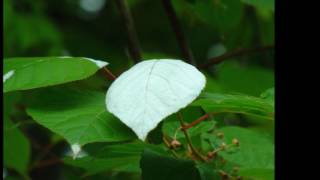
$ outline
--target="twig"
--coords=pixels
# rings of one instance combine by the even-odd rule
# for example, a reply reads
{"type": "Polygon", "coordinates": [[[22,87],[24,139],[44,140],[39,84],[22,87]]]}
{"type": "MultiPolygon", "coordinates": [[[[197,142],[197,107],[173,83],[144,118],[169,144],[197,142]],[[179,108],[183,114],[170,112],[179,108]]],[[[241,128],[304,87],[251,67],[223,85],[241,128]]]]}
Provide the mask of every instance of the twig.
{"type": "Polygon", "coordinates": [[[191,49],[190,49],[187,41],[185,36],[184,35],[178,19],[171,2],[171,0],[162,0],[163,6],[165,10],[171,25],[171,27],[174,32],[182,55],[185,60],[189,63],[195,65],[195,63],[193,55],[191,49]]]}
{"type": "Polygon", "coordinates": [[[181,127],[181,130],[186,130],[192,127],[206,119],[209,118],[209,114],[206,114],[202,116],[196,120],[189,124],[181,127]]]}
{"type": "Polygon", "coordinates": [[[166,146],[172,153],[176,158],[179,158],[179,155],[172,149],[171,148],[170,144],[167,139],[163,136],[163,139],[164,143],[166,146]]]}
{"type": "Polygon", "coordinates": [[[209,67],[212,65],[218,64],[225,60],[229,59],[233,57],[235,57],[247,55],[253,53],[262,52],[270,50],[274,48],[274,45],[270,45],[262,47],[247,49],[238,49],[231,52],[226,53],[220,56],[214,57],[215,58],[210,58],[209,61],[197,67],[201,68],[199,69],[204,69],[209,67]]]}
{"type": "Polygon", "coordinates": [[[52,159],[41,161],[39,163],[38,162],[36,166],[32,167],[32,171],[34,169],[42,168],[52,165],[59,163],[63,163],[63,160],[57,158],[53,158],[55,159],[52,159]]]}
{"type": "Polygon", "coordinates": [[[58,161],[62,162],[62,160],[55,154],[50,151],[50,149],[56,144],[51,144],[44,148],[43,147],[42,145],[41,145],[30,136],[26,133],[25,132],[23,133],[27,136],[31,143],[33,147],[39,150],[43,150],[43,153],[39,155],[39,157],[35,159],[33,163],[29,165],[28,171],[31,171],[36,168],[42,167],[53,164],[53,162],[52,162],[38,161],[46,155],[50,155],[53,159],[49,160],[52,161],[54,161],[54,163],[57,163],[58,161]],[[39,164],[40,162],[40,166],[39,164]]]}
{"type": "Polygon", "coordinates": [[[103,72],[109,80],[115,80],[116,78],[116,76],[107,68],[106,67],[102,68],[102,70],[103,72]]]}
{"type": "MultiPolygon", "coordinates": [[[[35,148],[39,150],[43,150],[43,146],[38,143],[37,141],[32,138],[32,136],[27,133],[28,132],[22,131],[24,135],[28,138],[31,143],[31,145],[35,148]]],[[[48,150],[50,151],[46,152],[51,156],[55,158],[58,158],[58,156],[51,152],[49,148],[48,150]]]]}
{"type": "MultiPolygon", "coordinates": [[[[193,147],[191,139],[188,134],[187,130],[185,129],[180,129],[182,130],[184,134],[188,144],[191,150],[193,155],[194,155],[199,159],[204,162],[206,162],[206,158],[204,157],[193,147]]],[[[178,117],[180,118],[178,118],[180,122],[181,127],[184,127],[185,126],[181,112],[178,112],[178,117]]]]}
{"type": "Polygon", "coordinates": [[[129,8],[126,0],[114,0],[116,4],[121,15],[122,19],[125,24],[125,26],[128,38],[128,46],[130,55],[134,62],[136,63],[140,61],[141,61],[141,53],[138,39],[136,31],[134,26],[134,22],[129,8]]]}
{"type": "Polygon", "coordinates": [[[59,157],[51,152],[51,149],[59,143],[59,141],[56,141],[56,142],[48,144],[48,145],[40,149],[42,150],[39,154],[35,159],[34,161],[35,163],[40,162],[40,160],[44,158],[47,155],[49,155],[55,159],[59,159],[59,157]]]}

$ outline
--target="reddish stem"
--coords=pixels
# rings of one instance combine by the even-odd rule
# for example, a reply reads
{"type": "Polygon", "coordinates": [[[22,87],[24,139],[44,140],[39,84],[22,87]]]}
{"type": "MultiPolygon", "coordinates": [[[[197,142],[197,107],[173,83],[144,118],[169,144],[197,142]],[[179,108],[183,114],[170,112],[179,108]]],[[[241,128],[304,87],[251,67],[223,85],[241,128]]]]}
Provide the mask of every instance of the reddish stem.
{"type": "Polygon", "coordinates": [[[115,80],[116,78],[116,77],[110,70],[105,67],[103,69],[104,74],[106,75],[109,80],[115,80]]]}
{"type": "Polygon", "coordinates": [[[194,126],[204,120],[208,118],[209,118],[209,114],[206,114],[202,116],[196,120],[191,123],[187,125],[182,126],[181,129],[181,130],[185,130],[190,128],[194,126]]]}
{"type": "MultiPolygon", "coordinates": [[[[201,160],[201,161],[206,162],[206,158],[201,155],[193,146],[192,141],[189,135],[188,134],[187,130],[183,129],[181,129],[183,132],[185,136],[187,142],[190,148],[193,155],[194,155],[201,160]]],[[[181,127],[182,127],[186,126],[184,124],[183,118],[181,112],[178,112],[178,115],[181,127]]]]}

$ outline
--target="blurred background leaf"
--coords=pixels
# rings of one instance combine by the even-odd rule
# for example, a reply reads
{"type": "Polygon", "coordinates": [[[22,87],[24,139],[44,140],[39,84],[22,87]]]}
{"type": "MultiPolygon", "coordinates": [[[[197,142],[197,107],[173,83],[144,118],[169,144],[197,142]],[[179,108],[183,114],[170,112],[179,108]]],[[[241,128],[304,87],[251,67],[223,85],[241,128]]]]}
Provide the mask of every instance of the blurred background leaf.
{"type": "Polygon", "coordinates": [[[31,154],[30,149],[30,145],[29,141],[25,135],[21,131],[18,127],[18,124],[13,123],[11,119],[11,115],[14,111],[15,107],[15,103],[18,102],[21,97],[20,93],[15,92],[13,93],[9,93],[4,97],[3,130],[4,130],[3,143],[4,147],[3,152],[3,158],[4,166],[9,167],[7,168],[12,168],[25,177],[28,177],[28,164],[30,160],[30,156],[31,154]]]}

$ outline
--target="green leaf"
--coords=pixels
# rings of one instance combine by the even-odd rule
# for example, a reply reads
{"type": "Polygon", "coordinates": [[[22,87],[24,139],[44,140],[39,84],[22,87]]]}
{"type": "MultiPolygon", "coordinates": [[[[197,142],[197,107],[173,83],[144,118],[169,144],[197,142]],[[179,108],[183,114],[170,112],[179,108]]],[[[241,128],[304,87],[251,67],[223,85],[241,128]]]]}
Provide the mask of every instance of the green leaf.
{"type": "Polygon", "coordinates": [[[265,168],[274,169],[274,145],[271,140],[258,133],[243,128],[237,127],[226,127],[219,129],[219,132],[224,132],[225,142],[229,144],[231,143],[233,138],[237,138],[239,140],[240,144],[239,150],[233,153],[223,152],[218,153],[225,159],[240,166],[240,168],[256,168],[267,169],[265,168]]]}
{"type": "Polygon", "coordinates": [[[208,58],[212,58],[220,56],[226,53],[227,51],[227,50],[224,44],[220,43],[219,43],[212,45],[208,51],[207,56],[208,58]]]}
{"type": "Polygon", "coordinates": [[[142,155],[141,162],[140,160],[140,165],[142,172],[142,179],[145,180],[196,180],[200,179],[199,173],[196,168],[194,162],[190,160],[181,159],[177,159],[172,157],[164,156],[158,153],[146,148],[142,155]]]}
{"type": "Polygon", "coordinates": [[[249,5],[255,6],[255,7],[264,11],[274,11],[274,7],[275,3],[274,5],[275,1],[273,0],[240,0],[243,2],[249,5]]]}
{"type": "Polygon", "coordinates": [[[213,0],[203,0],[199,1],[196,1],[196,2],[192,4],[193,10],[194,11],[195,11],[197,15],[200,19],[214,28],[222,31],[223,32],[229,30],[234,27],[240,22],[242,14],[243,14],[243,6],[241,2],[237,0],[211,1],[213,0]]]}
{"type": "MultiPolygon", "coordinates": [[[[179,128],[181,127],[179,119],[177,114],[174,114],[165,119],[162,128],[162,132],[166,135],[171,137],[172,139],[176,134],[176,138],[180,139],[185,137],[183,133],[179,128]]],[[[188,107],[181,110],[180,111],[181,115],[182,114],[183,118],[186,123],[190,123],[196,120],[205,114],[201,108],[201,107],[192,106],[188,106],[188,107]]],[[[196,136],[213,128],[215,124],[215,122],[210,119],[211,120],[206,120],[189,129],[188,130],[189,135],[192,136],[196,136]]]]}
{"type": "Polygon", "coordinates": [[[42,12],[43,7],[45,7],[43,2],[35,3],[32,1],[23,1],[25,7],[28,7],[28,12],[22,11],[17,9],[17,3],[9,0],[5,0],[3,4],[4,4],[4,36],[6,37],[4,40],[4,57],[10,57],[20,55],[27,56],[34,55],[38,55],[43,56],[60,54],[63,49],[63,44],[61,35],[54,23],[42,12]]]}
{"type": "Polygon", "coordinates": [[[219,93],[203,93],[196,101],[191,104],[194,105],[198,105],[202,107],[206,112],[225,112],[238,113],[257,116],[261,118],[270,120],[274,120],[274,108],[273,103],[263,99],[245,95],[217,94],[219,93]]]}
{"type": "Polygon", "coordinates": [[[15,94],[9,93],[11,94],[6,94],[4,97],[4,104],[3,125],[4,129],[3,136],[3,155],[4,159],[3,161],[5,166],[9,168],[12,168],[19,172],[21,175],[26,176],[27,172],[27,166],[29,162],[30,154],[30,144],[28,140],[20,130],[13,124],[9,118],[10,112],[11,112],[13,107],[13,103],[19,98],[19,94],[15,94]]]}
{"type": "Polygon", "coordinates": [[[240,175],[244,177],[244,180],[274,180],[274,169],[240,169],[239,174],[240,175]]]}
{"type": "Polygon", "coordinates": [[[261,31],[261,39],[263,44],[267,45],[274,44],[275,40],[275,29],[274,14],[270,15],[266,14],[268,15],[261,14],[261,19],[260,17],[259,23],[258,21],[261,31]],[[265,17],[266,16],[268,17],[265,17]]]}
{"type": "MultiPolygon", "coordinates": [[[[194,121],[200,117],[204,115],[204,113],[201,107],[188,106],[185,108],[180,110],[180,112],[182,115],[185,122],[190,123],[194,121]]],[[[170,118],[168,119],[175,119],[176,121],[180,121],[178,120],[178,116],[176,113],[175,115],[169,116],[170,118]]]]}
{"type": "MultiPolygon", "coordinates": [[[[176,134],[176,137],[177,139],[185,137],[182,131],[178,129],[181,127],[179,120],[178,122],[178,119],[173,119],[175,120],[169,120],[164,122],[163,127],[163,132],[167,135],[173,138],[176,134]]],[[[190,136],[195,136],[213,129],[213,128],[215,124],[213,121],[210,121],[206,120],[187,130],[190,136]]]]}
{"type": "Polygon", "coordinates": [[[274,97],[275,99],[274,95],[275,97],[275,91],[273,86],[272,88],[270,88],[263,92],[260,96],[262,98],[268,100],[272,102],[274,102],[274,97]]]}
{"type": "MultiPolygon", "coordinates": [[[[272,122],[261,124],[261,125],[257,123],[257,125],[251,126],[247,128],[249,129],[263,135],[268,138],[269,138],[273,143],[275,139],[274,138],[275,130],[274,125],[275,127],[275,123],[274,121],[270,121],[272,122]]],[[[256,123],[256,121],[253,122],[256,123]]]]}
{"type": "Polygon", "coordinates": [[[141,158],[141,154],[146,146],[153,149],[158,149],[159,147],[153,145],[142,143],[140,140],[135,142],[112,145],[106,145],[102,147],[97,151],[91,153],[91,155],[81,158],[73,160],[72,158],[65,158],[65,163],[74,166],[82,168],[86,170],[88,175],[90,175],[106,171],[110,171],[133,172],[140,172],[139,163],[141,158]]]}
{"type": "Polygon", "coordinates": [[[12,58],[4,59],[4,73],[3,77],[4,87],[4,92],[19,90],[24,90],[55,85],[83,79],[87,78],[95,73],[99,69],[107,64],[106,62],[93,60],[88,58],[74,57],[34,57],[32,58],[12,58]]]}
{"type": "Polygon", "coordinates": [[[199,164],[196,166],[199,171],[201,178],[201,180],[211,180],[220,179],[221,177],[216,169],[212,169],[214,168],[208,164],[199,164]]]}
{"type": "Polygon", "coordinates": [[[225,91],[224,90],[223,87],[219,84],[218,80],[214,78],[207,74],[205,74],[206,78],[206,85],[204,91],[207,92],[217,92],[221,93],[225,91]]]}
{"type": "Polygon", "coordinates": [[[217,72],[219,75],[218,83],[222,86],[229,92],[235,92],[242,93],[255,96],[259,96],[263,91],[269,88],[274,87],[274,72],[270,71],[270,70],[259,67],[253,66],[242,66],[238,63],[234,62],[225,62],[217,67],[217,72]]]}
{"type": "Polygon", "coordinates": [[[26,102],[31,102],[27,109],[27,112],[35,121],[67,139],[68,142],[72,144],[78,144],[83,145],[92,142],[105,142],[129,140],[135,138],[135,136],[130,129],[123,124],[106,110],[105,105],[105,95],[99,92],[64,88],[58,87],[40,89],[29,94],[27,98],[26,102]]]}
{"type": "Polygon", "coordinates": [[[74,166],[82,168],[86,170],[87,172],[86,176],[87,175],[91,175],[96,174],[101,172],[110,171],[132,172],[139,172],[139,164],[140,156],[131,156],[127,157],[112,157],[103,159],[99,159],[91,157],[86,157],[74,160],[70,157],[69,157],[65,159],[65,163],[74,166]]]}
{"type": "Polygon", "coordinates": [[[163,133],[162,129],[163,125],[163,122],[160,122],[159,125],[148,134],[147,139],[148,143],[153,144],[162,144],[163,142],[163,133]]]}
{"type": "Polygon", "coordinates": [[[30,154],[30,144],[28,140],[17,127],[14,127],[14,125],[11,121],[6,118],[4,121],[5,127],[10,127],[12,128],[7,128],[4,132],[3,142],[4,146],[3,152],[4,162],[5,166],[12,168],[16,170],[21,174],[23,175],[27,174],[27,166],[29,162],[30,154]]]}

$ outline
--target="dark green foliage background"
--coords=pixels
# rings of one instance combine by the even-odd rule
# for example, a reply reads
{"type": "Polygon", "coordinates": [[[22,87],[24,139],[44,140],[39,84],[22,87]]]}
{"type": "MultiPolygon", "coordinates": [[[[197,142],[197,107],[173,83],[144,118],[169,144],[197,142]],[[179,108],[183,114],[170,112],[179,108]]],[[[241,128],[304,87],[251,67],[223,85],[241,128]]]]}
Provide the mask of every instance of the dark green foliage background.
{"type": "MultiPolygon", "coordinates": [[[[181,159],[177,161],[162,152],[156,152],[159,145],[145,148],[146,144],[139,142],[126,148],[114,142],[89,144],[84,147],[91,157],[77,161],[67,158],[64,163],[55,162],[49,165],[39,166],[39,162],[57,157],[64,158],[69,146],[63,138],[35,122],[25,111],[45,114],[47,112],[37,112],[27,106],[31,102],[30,97],[37,97],[38,91],[7,92],[4,104],[4,152],[10,152],[8,157],[4,157],[6,179],[82,179],[141,179],[150,179],[154,174],[160,179],[160,175],[174,177],[182,177],[194,179],[210,179],[210,175],[215,178],[217,173],[207,172],[208,166],[196,164],[190,160],[181,159]],[[101,147],[114,149],[127,154],[119,154],[107,151],[112,159],[94,156],[101,147]],[[168,166],[176,168],[177,172],[157,171],[168,166]],[[100,168],[87,167],[92,163],[100,168]],[[181,173],[186,169],[189,173],[181,173]]],[[[128,54],[127,37],[120,15],[113,0],[102,0],[92,1],[91,8],[96,3],[102,2],[100,11],[90,12],[81,7],[79,0],[4,0],[4,58],[19,57],[63,56],[86,57],[109,62],[108,68],[117,76],[135,64],[128,54]]],[[[239,128],[239,138],[249,138],[245,143],[249,151],[260,142],[259,138],[250,139],[256,132],[261,138],[269,157],[273,158],[274,114],[273,98],[274,88],[274,50],[269,50],[228,59],[221,63],[202,70],[207,79],[205,93],[212,93],[208,99],[201,99],[182,111],[188,123],[196,119],[201,113],[217,110],[229,110],[216,116],[213,124],[224,131],[231,132],[232,136],[238,136],[235,132],[239,128]]],[[[194,55],[197,65],[207,62],[209,58],[239,49],[262,47],[274,44],[274,0],[171,0],[175,9],[184,32],[194,55]]],[[[181,59],[181,54],[167,17],[160,0],[127,0],[133,16],[144,59],[170,58],[181,59]]],[[[248,156],[249,162],[243,162],[243,158],[221,154],[234,163],[249,165],[238,173],[256,180],[273,179],[273,159],[268,161],[268,167],[255,166],[266,162],[253,162],[255,158],[265,158],[263,152],[247,152],[241,151],[240,155],[248,156]]],[[[66,84],[67,88],[85,90],[93,90],[105,93],[111,82],[100,71],[86,79],[66,84]]],[[[162,131],[171,135],[178,126],[171,115],[165,122],[151,133],[149,143],[158,144],[162,141],[162,131]]],[[[209,148],[203,144],[201,132],[210,130],[212,123],[206,122],[191,132],[196,144],[204,149],[209,148]]],[[[45,90],[51,99],[40,98],[42,103],[50,103],[55,94],[45,90]]],[[[129,129],[125,129],[126,133],[133,136],[129,129]]],[[[177,136],[184,142],[182,133],[177,136]]],[[[45,110],[55,108],[48,105],[45,110]]],[[[118,139],[126,140],[127,135],[118,139]]],[[[233,138],[227,135],[228,142],[233,138]]]]}

